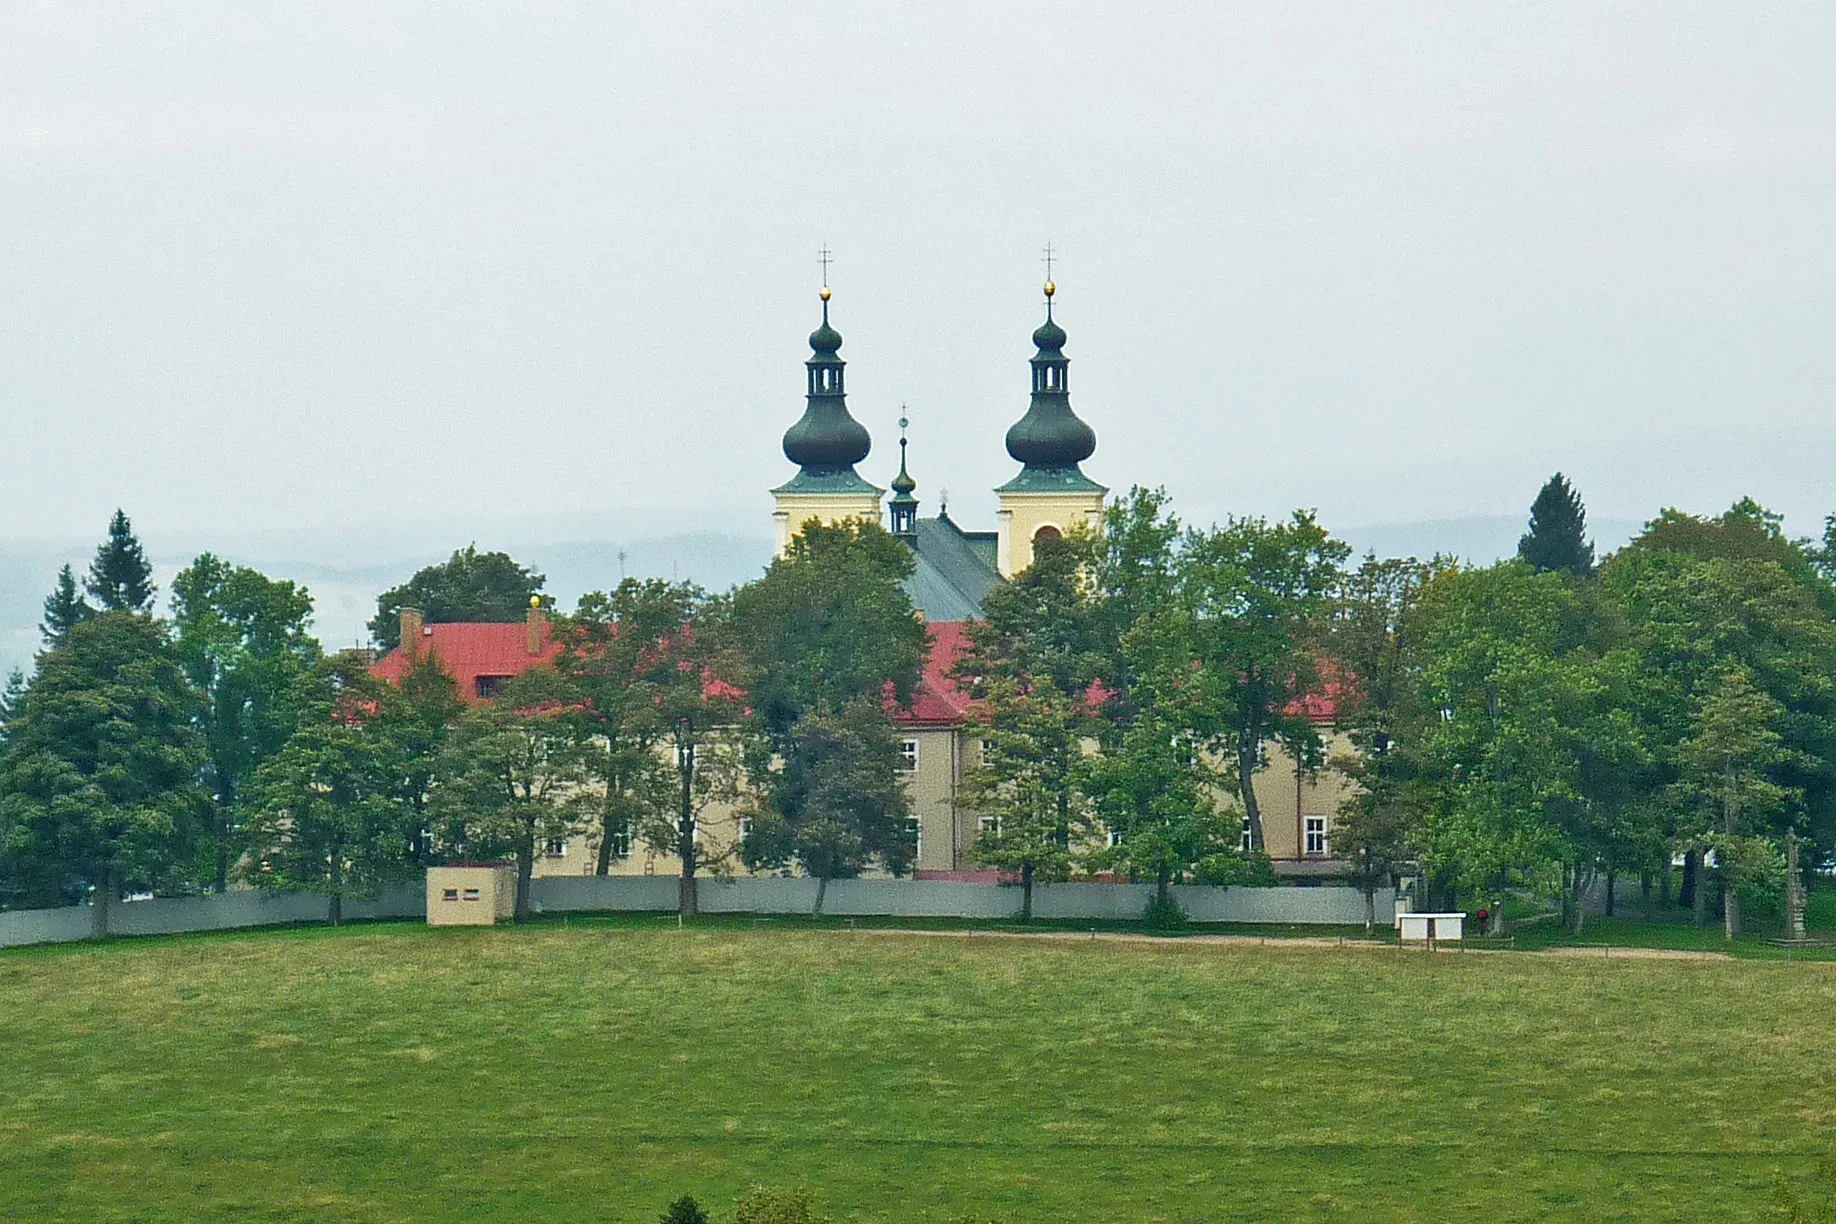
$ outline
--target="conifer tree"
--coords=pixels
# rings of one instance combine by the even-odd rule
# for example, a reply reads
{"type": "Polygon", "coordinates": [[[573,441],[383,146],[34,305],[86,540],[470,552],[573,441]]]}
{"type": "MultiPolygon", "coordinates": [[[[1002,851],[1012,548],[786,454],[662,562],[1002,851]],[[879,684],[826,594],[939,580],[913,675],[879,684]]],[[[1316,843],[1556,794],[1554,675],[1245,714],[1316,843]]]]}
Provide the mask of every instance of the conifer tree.
{"type": "Polygon", "coordinates": [[[56,586],[44,602],[44,619],[40,627],[45,646],[53,649],[62,645],[70,630],[93,615],[94,610],[83,597],[79,590],[71,567],[65,564],[60,571],[56,586]]]}
{"type": "Polygon", "coordinates": [[[102,610],[143,613],[151,610],[156,589],[151,580],[152,569],[125,513],[118,508],[110,521],[107,539],[99,545],[85,582],[86,589],[102,610]]]}
{"type": "Polygon", "coordinates": [[[1532,504],[1529,532],[1520,539],[1518,556],[1540,572],[1561,570],[1582,578],[1592,574],[1594,563],[1594,548],[1586,538],[1586,513],[1582,500],[1564,475],[1558,472],[1547,481],[1532,504]]]}

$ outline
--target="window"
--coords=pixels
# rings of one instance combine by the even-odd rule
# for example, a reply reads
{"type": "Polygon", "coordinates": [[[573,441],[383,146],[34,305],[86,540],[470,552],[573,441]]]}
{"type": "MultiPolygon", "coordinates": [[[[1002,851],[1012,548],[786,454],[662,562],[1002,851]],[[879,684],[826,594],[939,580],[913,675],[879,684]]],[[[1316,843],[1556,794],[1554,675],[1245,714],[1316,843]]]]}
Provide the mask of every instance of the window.
{"type": "Polygon", "coordinates": [[[1241,835],[1239,848],[1241,852],[1248,853],[1253,849],[1252,840],[1251,829],[1246,820],[1244,824],[1241,835]]]}
{"type": "Polygon", "coordinates": [[[1310,816],[1304,818],[1304,853],[1309,856],[1323,856],[1329,853],[1328,818],[1324,816],[1310,816]]]}
{"type": "Polygon", "coordinates": [[[1111,848],[1115,848],[1120,846],[1122,842],[1122,835],[1120,831],[1112,828],[1107,831],[1107,845],[1111,848]]]}
{"type": "Polygon", "coordinates": [[[901,772],[915,772],[918,766],[919,744],[916,739],[903,739],[900,743],[900,749],[901,761],[898,767],[901,772]]]}
{"type": "Polygon", "coordinates": [[[999,816],[983,815],[978,818],[978,827],[981,833],[998,836],[1000,832],[1000,820],[999,816]]]}
{"type": "Polygon", "coordinates": [[[631,837],[629,824],[619,824],[612,829],[610,835],[610,856],[619,859],[629,858],[631,851],[631,837]]]}
{"type": "Polygon", "coordinates": [[[748,837],[752,834],[753,828],[753,820],[749,817],[740,817],[737,823],[739,836],[743,839],[748,837]]]}
{"type": "Polygon", "coordinates": [[[545,848],[547,856],[551,858],[566,858],[568,846],[565,838],[551,838],[547,840],[545,848]]]}
{"type": "Polygon", "coordinates": [[[997,750],[996,742],[990,739],[982,738],[979,744],[981,763],[986,764],[995,757],[997,750]]]}
{"type": "Polygon", "coordinates": [[[443,889],[442,900],[446,902],[455,902],[459,900],[459,890],[454,888],[443,889]]]}
{"type": "Polygon", "coordinates": [[[914,855],[914,863],[922,858],[923,848],[923,829],[921,820],[915,818],[907,821],[907,828],[915,846],[914,855]]]}
{"type": "Polygon", "coordinates": [[[476,696],[482,699],[493,699],[498,695],[503,681],[509,677],[493,675],[477,675],[474,681],[476,696]]]}
{"type": "Polygon", "coordinates": [[[480,890],[476,888],[467,888],[463,890],[463,899],[466,901],[479,901],[481,898],[480,890]]]}
{"type": "Polygon", "coordinates": [[[1060,530],[1056,527],[1048,524],[1040,526],[1034,534],[1033,539],[1035,543],[1045,540],[1054,540],[1062,538],[1060,530]]]}

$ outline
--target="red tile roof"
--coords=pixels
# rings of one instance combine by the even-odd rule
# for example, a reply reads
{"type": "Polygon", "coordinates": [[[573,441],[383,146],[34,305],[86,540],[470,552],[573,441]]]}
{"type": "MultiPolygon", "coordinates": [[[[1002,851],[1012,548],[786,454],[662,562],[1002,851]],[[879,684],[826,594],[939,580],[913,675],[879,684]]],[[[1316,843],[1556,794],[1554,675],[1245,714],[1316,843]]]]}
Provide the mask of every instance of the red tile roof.
{"type": "MultiPolygon", "coordinates": [[[[480,677],[510,678],[555,659],[561,647],[551,640],[551,627],[545,622],[539,628],[540,651],[529,653],[526,622],[500,623],[463,622],[425,625],[419,651],[434,658],[445,672],[455,680],[460,696],[470,704],[480,702],[477,682],[480,677]]],[[[409,660],[399,646],[377,661],[370,674],[397,684],[409,669],[409,660]]]]}
{"type": "Polygon", "coordinates": [[[968,622],[927,622],[930,652],[909,709],[895,713],[895,719],[901,726],[953,727],[966,721],[971,702],[950,672],[968,648],[968,622]]]}

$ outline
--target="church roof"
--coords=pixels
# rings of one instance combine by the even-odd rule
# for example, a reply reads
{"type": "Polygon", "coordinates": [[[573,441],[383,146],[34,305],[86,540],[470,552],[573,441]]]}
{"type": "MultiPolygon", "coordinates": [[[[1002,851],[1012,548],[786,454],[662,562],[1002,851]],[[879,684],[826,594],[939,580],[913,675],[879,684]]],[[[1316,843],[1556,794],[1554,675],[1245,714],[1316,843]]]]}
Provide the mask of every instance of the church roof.
{"type": "Polygon", "coordinates": [[[961,689],[951,671],[968,647],[968,625],[960,621],[927,623],[930,650],[923,673],[909,708],[895,715],[895,721],[901,726],[956,726],[967,720],[971,700],[961,689]]]}
{"type": "MultiPolygon", "coordinates": [[[[477,705],[482,699],[478,683],[480,677],[505,679],[553,661],[560,652],[560,646],[551,639],[551,626],[545,622],[540,626],[539,649],[533,655],[528,648],[528,624],[523,621],[502,623],[468,622],[426,624],[418,651],[421,656],[431,655],[456,684],[460,698],[477,705]]],[[[398,685],[409,669],[411,663],[399,645],[370,668],[372,675],[398,685]]]]}
{"type": "Polygon", "coordinates": [[[988,591],[1002,580],[984,545],[992,540],[993,533],[966,533],[945,516],[916,520],[910,540],[917,565],[904,587],[914,606],[930,623],[957,622],[981,618],[981,603],[988,591]]]}

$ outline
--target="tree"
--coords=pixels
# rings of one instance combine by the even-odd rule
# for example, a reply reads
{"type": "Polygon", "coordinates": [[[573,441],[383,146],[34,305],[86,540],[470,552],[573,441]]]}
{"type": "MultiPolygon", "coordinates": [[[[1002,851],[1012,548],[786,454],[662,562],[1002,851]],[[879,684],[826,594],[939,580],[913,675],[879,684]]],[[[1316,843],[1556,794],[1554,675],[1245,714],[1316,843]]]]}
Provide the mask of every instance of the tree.
{"type": "Polygon", "coordinates": [[[1267,745],[1279,742],[1301,770],[1324,765],[1324,747],[1315,725],[1298,700],[1320,686],[1319,653],[1347,546],[1331,538],[1307,512],[1296,511],[1289,521],[1272,523],[1262,519],[1235,519],[1208,532],[1189,532],[1179,559],[1175,607],[1168,613],[1180,622],[1166,633],[1183,639],[1194,674],[1193,705],[1207,710],[1203,743],[1229,758],[1250,833],[1250,850],[1265,847],[1261,817],[1253,786],[1254,775],[1267,765],[1267,745]]]}
{"type": "Polygon", "coordinates": [[[271,580],[253,569],[233,566],[206,552],[173,579],[173,605],[177,652],[191,685],[202,695],[201,726],[211,756],[205,777],[215,796],[215,818],[209,838],[215,861],[214,886],[220,893],[227,887],[230,866],[237,847],[242,792],[262,763],[278,754],[300,723],[307,677],[321,657],[317,641],[306,631],[313,607],[309,593],[291,582],[271,580]]]}
{"type": "MultiPolygon", "coordinates": [[[[452,677],[441,668],[435,657],[424,653],[412,661],[396,686],[376,685],[375,726],[394,748],[391,757],[395,767],[394,794],[402,812],[409,860],[423,868],[441,862],[440,848],[433,828],[432,795],[437,785],[442,752],[451,728],[467,708],[452,677]]],[[[368,691],[368,673],[359,652],[346,652],[332,661],[332,668],[368,691]]]]}
{"type": "Polygon", "coordinates": [[[156,588],[151,581],[152,569],[125,513],[117,508],[109,524],[107,539],[98,547],[85,582],[86,591],[102,611],[149,612],[152,608],[156,588]]]}
{"type": "Polygon", "coordinates": [[[1715,688],[1703,695],[1692,723],[1692,733],[1676,749],[1680,777],[1672,790],[1693,814],[1684,836],[1702,848],[1714,850],[1727,878],[1723,891],[1724,933],[1731,941],[1740,930],[1739,892],[1742,887],[1779,873],[1778,848],[1763,835],[1774,819],[1789,808],[1795,792],[1772,781],[1768,772],[1787,761],[1789,755],[1775,726],[1783,712],[1777,701],[1755,689],[1747,672],[1737,667],[1724,670],[1715,688]]]}
{"type": "Polygon", "coordinates": [[[832,525],[810,522],[761,578],[738,589],[732,597],[732,630],[749,663],[747,685],[755,725],[770,746],[782,746],[797,719],[824,706],[837,711],[857,699],[889,697],[900,705],[910,701],[924,663],[929,640],[902,585],[915,566],[910,549],[876,524],[851,521],[832,525]]]}
{"type": "Polygon", "coordinates": [[[690,916],[698,912],[698,872],[703,866],[722,868],[737,849],[737,844],[717,848],[701,839],[701,814],[714,804],[736,800],[745,749],[736,730],[745,716],[746,694],[733,680],[745,671],[742,652],[735,646],[731,606],[723,600],[708,600],[695,609],[689,622],[659,646],[668,661],[655,669],[654,708],[667,728],[671,802],[642,808],[638,833],[651,848],[679,858],[679,913],[690,916]]]}
{"type": "Polygon", "coordinates": [[[1394,751],[1397,741],[1421,715],[1406,667],[1408,630],[1422,591],[1434,575],[1452,567],[1448,560],[1380,559],[1370,553],[1342,584],[1333,618],[1329,654],[1338,677],[1334,695],[1335,722],[1356,750],[1335,757],[1330,764],[1354,783],[1346,795],[1331,836],[1334,853],[1351,863],[1350,879],[1365,895],[1367,934],[1375,924],[1375,892],[1386,885],[1394,886],[1411,854],[1409,812],[1405,801],[1409,776],[1407,755],[1394,751]]]}
{"type": "Polygon", "coordinates": [[[1085,747],[1102,730],[1101,712],[1107,692],[1099,683],[1109,672],[1103,634],[1089,580],[1093,541],[1079,532],[1063,538],[1037,541],[1033,564],[1006,585],[992,588],[984,599],[984,619],[969,628],[969,645],[954,671],[980,708],[981,754],[964,777],[964,801],[984,822],[968,853],[978,861],[1016,874],[1022,887],[1022,918],[1031,919],[1033,885],[1068,880],[1079,844],[1089,831],[1089,810],[1075,773],[1085,747]]]}
{"type": "Polygon", "coordinates": [[[1558,472],[1547,481],[1533,501],[1528,533],[1520,539],[1518,556],[1538,572],[1563,571],[1577,577],[1587,577],[1593,572],[1594,547],[1586,538],[1586,514],[1582,500],[1563,474],[1558,472]]]}
{"type": "Polygon", "coordinates": [[[771,771],[753,813],[751,831],[742,843],[741,854],[751,868],[779,868],[793,862],[819,882],[814,911],[821,914],[828,883],[832,879],[856,877],[876,862],[897,877],[909,870],[916,851],[910,794],[899,772],[901,744],[881,703],[859,698],[836,713],[823,708],[794,722],[778,767],[771,771]]]}
{"type": "Polygon", "coordinates": [[[517,870],[515,917],[520,923],[530,916],[530,885],[537,842],[568,837],[581,816],[581,784],[586,780],[582,731],[577,711],[569,705],[570,694],[552,670],[536,669],[507,681],[495,701],[471,708],[458,721],[444,744],[431,808],[443,832],[444,845],[470,858],[490,859],[512,854],[517,870]]]}
{"type": "Polygon", "coordinates": [[[660,1218],[660,1224],[709,1224],[709,1218],[693,1197],[685,1195],[670,1204],[660,1218]]]}
{"type": "Polygon", "coordinates": [[[519,564],[503,552],[479,552],[474,544],[455,551],[446,562],[422,568],[406,583],[379,594],[376,617],[368,623],[373,640],[385,651],[399,645],[400,615],[404,608],[419,609],[428,623],[471,622],[511,623],[525,619],[532,599],[538,596],[546,577],[519,564]]]}
{"type": "Polygon", "coordinates": [[[63,648],[46,653],[8,728],[4,757],[0,757],[0,870],[16,889],[43,903],[76,897],[93,888],[95,934],[107,934],[109,908],[126,882],[168,887],[179,883],[208,798],[197,782],[207,754],[195,726],[196,703],[163,625],[128,612],[105,612],[71,629],[63,648]]]}
{"type": "Polygon", "coordinates": [[[404,830],[404,810],[397,785],[400,746],[390,741],[386,725],[375,715],[383,695],[347,674],[339,677],[335,666],[321,673],[349,682],[329,690],[278,753],[262,761],[250,781],[248,839],[257,856],[247,874],[256,887],[315,891],[327,896],[330,923],[341,923],[345,897],[366,894],[386,883],[408,877],[415,866],[404,830]]]}
{"type": "Polygon", "coordinates": [[[611,594],[593,593],[583,596],[575,614],[556,623],[555,638],[562,650],[554,665],[578,692],[583,715],[594,733],[586,763],[602,790],[597,843],[596,874],[607,875],[617,846],[629,844],[641,822],[654,813],[673,812],[672,770],[662,749],[672,731],[663,696],[681,681],[679,644],[708,597],[693,584],[627,579],[611,594]]]}
{"type": "Polygon", "coordinates": [[[94,615],[94,610],[83,597],[78,588],[71,566],[67,564],[60,569],[56,585],[44,604],[44,619],[40,627],[41,635],[46,647],[54,649],[62,644],[73,627],[94,615]]]}

